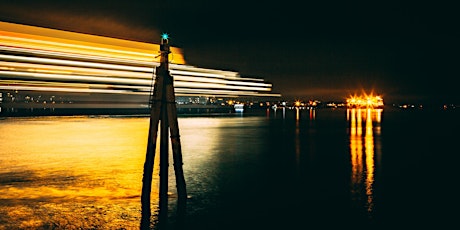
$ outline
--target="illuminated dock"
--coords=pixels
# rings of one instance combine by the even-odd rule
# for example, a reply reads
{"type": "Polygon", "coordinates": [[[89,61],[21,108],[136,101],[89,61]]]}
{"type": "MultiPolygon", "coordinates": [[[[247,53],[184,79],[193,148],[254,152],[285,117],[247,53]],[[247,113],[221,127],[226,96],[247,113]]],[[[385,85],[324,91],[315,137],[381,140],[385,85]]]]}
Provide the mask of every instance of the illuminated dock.
{"type": "MultiPolygon", "coordinates": [[[[57,30],[10,23],[0,22],[0,92],[4,108],[7,104],[15,103],[15,107],[43,107],[43,104],[51,104],[56,108],[62,107],[85,108],[111,107],[118,108],[144,108],[148,106],[149,96],[153,89],[155,67],[159,66],[159,45],[57,30]]],[[[181,49],[176,47],[171,47],[170,66],[170,71],[174,79],[176,97],[232,98],[245,97],[280,97],[280,95],[271,92],[273,85],[259,78],[250,78],[240,77],[239,72],[201,68],[187,65],[181,49]]]]}

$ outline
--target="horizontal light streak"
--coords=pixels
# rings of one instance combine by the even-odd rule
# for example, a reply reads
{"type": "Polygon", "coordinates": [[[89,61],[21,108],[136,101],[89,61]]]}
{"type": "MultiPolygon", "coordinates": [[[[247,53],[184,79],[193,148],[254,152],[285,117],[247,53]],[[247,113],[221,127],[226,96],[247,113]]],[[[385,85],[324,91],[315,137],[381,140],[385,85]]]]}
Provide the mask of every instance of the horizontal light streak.
{"type": "MultiPolygon", "coordinates": [[[[41,55],[48,55],[60,57],[64,58],[68,58],[87,59],[99,62],[105,61],[106,62],[112,62],[124,65],[128,64],[140,66],[145,66],[145,69],[139,69],[139,71],[148,71],[151,73],[153,68],[154,68],[160,64],[156,62],[145,62],[122,59],[112,58],[103,58],[86,55],[73,54],[69,54],[52,51],[44,51],[29,49],[1,46],[0,44],[0,50],[10,51],[24,53],[29,53],[41,55]]],[[[206,75],[218,78],[233,80],[249,80],[254,81],[263,82],[263,79],[248,78],[244,78],[238,77],[238,74],[234,72],[218,70],[213,70],[184,65],[171,64],[170,66],[171,68],[170,73],[176,77],[180,74],[195,76],[202,76],[206,75]]],[[[266,86],[271,86],[271,84],[263,83],[249,82],[245,83],[239,82],[233,82],[229,84],[245,85],[266,86]]],[[[45,59],[43,63],[50,63],[51,61],[45,59]]],[[[78,64],[78,66],[86,66],[83,62],[78,64]]],[[[30,59],[27,61],[37,61],[40,59],[30,59]]],[[[212,80],[203,80],[209,82],[217,82],[212,80]]],[[[112,68],[115,66],[104,66],[107,68],[112,68]]],[[[16,60],[14,55],[10,60],[16,60]]],[[[60,66],[59,68],[64,68],[64,66],[60,66]]],[[[8,59],[4,55],[3,58],[8,59]]],[[[66,64],[72,64],[71,62],[66,64]]],[[[115,67],[117,69],[121,68],[115,67]]]]}
{"type": "MultiPolygon", "coordinates": [[[[190,66],[171,65],[171,74],[177,77],[177,74],[196,76],[205,76],[235,80],[242,80],[243,78],[237,77],[235,72],[233,77],[227,77],[226,75],[230,75],[228,71],[209,70],[190,66]],[[222,71],[225,75],[218,75],[222,71]],[[191,72],[193,71],[202,71],[200,72],[191,72]],[[173,70],[178,69],[180,70],[173,70]]],[[[264,86],[271,87],[272,84],[252,82],[236,82],[238,81],[226,82],[205,78],[199,78],[203,80],[201,81],[227,84],[244,85],[264,86]]],[[[129,74],[130,77],[151,78],[152,69],[160,64],[157,63],[141,63],[144,65],[149,65],[152,67],[141,67],[135,70],[139,71],[149,72],[149,75],[136,74],[129,74]]],[[[99,67],[107,68],[98,71],[88,69],[81,72],[98,72],[107,71],[107,69],[116,69],[131,70],[131,66],[121,65],[117,66],[104,64],[104,65],[99,67]]],[[[48,64],[54,63],[56,59],[40,58],[33,58],[23,57],[22,61],[36,62],[48,64]]],[[[62,64],[93,67],[98,66],[93,63],[69,61],[63,60],[62,64]]],[[[49,54],[46,52],[42,52],[11,48],[0,46],[0,49],[27,52],[32,52],[36,54],[49,54]]],[[[8,60],[21,61],[21,57],[11,55],[7,56],[0,56],[1,58],[8,60]]],[[[111,75],[127,76],[127,72],[123,73],[115,73],[114,71],[111,75]]],[[[111,59],[105,61],[111,61],[120,63],[124,61],[119,59],[111,59]]],[[[55,55],[61,55],[65,58],[69,58],[68,55],[64,55],[57,53],[52,53],[55,55]]],[[[67,69],[72,67],[60,66],[55,68],[67,69]]],[[[191,81],[199,81],[195,78],[187,78],[191,81]]],[[[75,69],[77,67],[73,67],[72,71],[80,71],[75,69]]],[[[82,58],[82,56],[70,56],[73,57],[82,58]]],[[[264,81],[260,79],[250,79],[253,80],[264,81]]],[[[132,64],[138,64],[140,63],[130,62],[132,64]]],[[[101,75],[107,76],[107,74],[103,74],[101,75]]],[[[243,79],[248,80],[248,78],[243,79]]]]}
{"type": "Polygon", "coordinates": [[[19,79],[29,79],[33,78],[38,79],[59,80],[78,81],[92,82],[113,83],[135,84],[146,85],[151,85],[152,80],[132,79],[120,78],[91,76],[77,75],[52,74],[41,73],[25,72],[1,71],[0,71],[0,75],[15,77],[19,79]]]}
{"type": "MultiPolygon", "coordinates": [[[[4,51],[0,56],[0,86],[9,89],[20,87],[24,90],[41,90],[62,87],[70,90],[65,84],[69,84],[73,92],[88,92],[88,90],[99,90],[112,93],[134,93],[149,94],[153,81],[155,69],[159,64],[157,58],[160,45],[76,33],[36,27],[0,22],[0,51],[4,51]],[[44,83],[49,80],[50,86],[44,83]],[[3,79],[11,79],[7,83],[3,79]]],[[[172,55],[180,58],[170,63],[170,72],[174,79],[174,83],[177,95],[213,95],[242,96],[281,96],[278,94],[269,94],[272,85],[261,79],[240,77],[238,73],[233,71],[207,69],[184,65],[182,52],[177,48],[171,47],[172,55]]]]}
{"type": "Polygon", "coordinates": [[[63,65],[70,66],[87,67],[91,67],[104,69],[125,70],[135,71],[142,72],[149,72],[153,71],[152,68],[142,67],[131,66],[111,64],[107,64],[91,62],[74,61],[68,60],[52,59],[48,58],[28,57],[22,56],[6,55],[0,54],[0,59],[13,61],[20,62],[26,62],[37,63],[48,64],[63,65]]]}
{"type": "Polygon", "coordinates": [[[62,52],[71,53],[82,53],[89,54],[95,56],[107,57],[114,56],[120,58],[132,59],[144,61],[155,61],[155,54],[145,54],[132,52],[121,50],[101,48],[96,46],[94,47],[85,46],[68,43],[63,43],[44,40],[40,40],[32,39],[17,37],[4,36],[0,35],[0,42],[5,45],[12,46],[26,47],[28,48],[44,50],[58,50],[62,52]]]}
{"type": "Polygon", "coordinates": [[[220,78],[224,78],[225,76],[218,74],[202,72],[199,72],[183,71],[171,69],[170,72],[173,75],[177,74],[180,75],[185,75],[198,76],[207,77],[220,78]]]}
{"type": "MultiPolygon", "coordinates": [[[[176,70],[173,66],[170,70],[171,75],[183,75],[196,76],[214,78],[225,79],[234,81],[235,80],[239,80],[252,81],[256,80],[260,81],[261,80],[249,78],[233,77],[229,77],[218,72],[209,71],[203,71],[202,69],[191,69],[187,71],[176,70]],[[200,70],[200,72],[196,71],[200,70]]],[[[264,84],[262,83],[253,83],[256,84],[264,84]]]]}
{"type": "Polygon", "coordinates": [[[136,92],[125,90],[118,90],[102,89],[80,88],[68,88],[56,87],[34,86],[8,86],[0,85],[0,89],[11,90],[37,91],[58,92],[64,92],[85,93],[100,93],[121,94],[133,94],[144,95],[148,95],[148,93],[136,92]]]}
{"type": "Polygon", "coordinates": [[[3,67],[8,67],[9,70],[20,71],[38,72],[49,73],[55,73],[78,74],[86,75],[103,76],[111,76],[133,78],[152,79],[153,73],[135,72],[129,71],[109,70],[105,69],[85,68],[81,67],[61,66],[52,65],[36,64],[28,63],[10,62],[6,62],[0,61],[0,69],[3,67]]]}
{"type": "MultiPolygon", "coordinates": [[[[144,86],[149,86],[152,84],[152,80],[135,79],[104,77],[91,76],[77,75],[53,74],[26,72],[0,71],[0,75],[14,77],[18,79],[29,79],[33,78],[37,79],[56,80],[73,81],[84,82],[101,83],[124,84],[128,84],[144,86]]],[[[270,89],[258,87],[233,86],[210,83],[188,82],[175,81],[174,84],[175,88],[194,88],[205,89],[209,88],[218,89],[231,89],[239,91],[247,90],[266,91],[270,91],[270,89]]]]}
{"type": "Polygon", "coordinates": [[[132,91],[142,91],[147,92],[151,91],[151,87],[144,87],[128,85],[123,85],[101,84],[78,83],[72,82],[55,82],[39,81],[35,81],[11,80],[0,80],[0,86],[4,85],[15,86],[27,86],[34,87],[38,86],[39,87],[44,86],[55,87],[59,87],[82,88],[89,88],[110,89],[114,88],[119,89],[129,89],[132,91]]]}
{"type": "Polygon", "coordinates": [[[58,57],[74,59],[81,59],[94,61],[99,62],[108,62],[126,65],[127,64],[138,66],[145,66],[149,67],[158,66],[159,64],[158,62],[146,61],[135,60],[129,59],[123,59],[111,57],[103,57],[81,54],[69,53],[65,53],[56,51],[40,50],[18,47],[11,47],[0,45],[0,50],[18,53],[46,56],[58,57]]]}
{"type": "MultiPolygon", "coordinates": [[[[38,39],[47,38],[56,41],[71,42],[77,44],[92,44],[105,47],[119,47],[132,49],[139,50],[158,50],[159,45],[155,44],[133,41],[114,38],[74,32],[60,30],[40,27],[19,24],[4,22],[0,22],[0,32],[4,31],[19,34],[23,37],[38,39]]],[[[174,47],[171,47],[175,53],[174,47]]]]}
{"type": "MultiPolygon", "coordinates": [[[[26,72],[44,73],[71,74],[92,75],[100,77],[102,76],[106,77],[111,76],[119,78],[120,77],[151,79],[153,74],[149,73],[144,73],[124,71],[104,70],[98,69],[63,66],[36,64],[27,63],[9,62],[4,62],[0,61],[0,69],[20,72],[28,71],[26,72]]],[[[235,89],[239,89],[240,86],[264,86],[268,88],[251,88],[254,90],[269,91],[271,84],[235,81],[232,81],[217,79],[198,77],[178,76],[174,76],[175,81],[197,82],[196,85],[202,85],[201,87],[205,87],[220,88],[225,87],[235,89]],[[203,85],[202,82],[207,83],[217,83],[215,84],[203,85]],[[237,87],[228,85],[234,85],[241,85],[237,87]]],[[[96,80],[100,78],[93,78],[96,80]]]]}
{"type": "MultiPolygon", "coordinates": [[[[69,53],[87,54],[102,57],[117,57],[137,60],[154,61],[159,52],[160,45],[156,44],[133,41],[120,39],[87,34],[30,26],[4,22],[0,22],[0,44],[4,44],[19,47],[26,47],[35,49],[59,51],[69,53]]],[[[185,61],[181,49],[175,47],[171,47],[172,52],[174,53],[172,63],[185,64],[185,61]]]]}
{"type": "MultiPolygon", "coordinates": [[[[0,89],[9,90],[41,91],[56,92],[63,92],[86,93],[101,93],[114,94],[145,95],[145,96],[149,95],[149,89],[143,89],[146,91],[134,91],[118,89],[87,88],[77,88],[57,86],[43,86],[17,85],[4,85],[0,84],[0,89]]],[[[176,96],[188,96],[192,95],[199,96],[235,96],[233,97],[242,96],[266,96],[270,97],[275,96],[281,96],[277,94],[262,94],[253,92],[245,91],[236,92],[234,91],[222,90],[190,89],[179,88],[174,91],[176,91],[176,96]]]]}
{"type": "MultiPolygon", "coordinates": [[[[173,69],[189,71],[198,72],[212,73],[221,75],[222,78],[233,79],[241,79],[241,78],[237,72],[220,70],[211,69],[207,69],[193,66],[187,65],[170,64],[170,68],[173,69]]],[[[264,81],[262,80],[264,79],[252,79],[248,78],[250,80],[264,81]]],[[[246,79],[248,79],[247,78],[243,78],[246,79]]]]}
{"type": "Polygon", "coordinates": [[[268,88],[259,87],[239,86],[227,85],[212,83],[189,82],[176,81],[174,81],[174,86],[179,88],[184,87],[203,88],[223,89],[243,90],[265,91],[269,91],[272,89],[268,88]]]}
{"type": "Polygon", "coordinates": [[[191,89],[183,88],[179,88],[174,90],[178,93],[194,93],[219,95],[235,95],[246,94],[250,94],[252,93],[248,91],[234,92],[236,91],[224,90],[216,90],[198,89],[191,89]]]}
{"type": "MultiPolygon", "coordinates": [[[[8,67],[5,69],[10,71],[0,71],[4,76],[14,76],[23,79],[30,79],[37,78],[53,80],[80,81],[109,83],[142,85],[147,86],[152,84],[151,74],[145,73],[122,71],[105,70],[97,69],[74,67],[36,64],[12,62],[0,62],[0,69],[4,69],[1,67],[8,67]],[[63,72],[68,74],[58,74],[59,71],[63,72]],[[18,68],[23,71],[18,71],[14,68],[18,68]],[[124,77],[132,77],[130,78],[122,78],[124,77]],[[52,73],[46,73],[47,71],[52,73]]],[[[251,82],[232,81],[224,80],[212,79],[201,77],[197,77],[177,76],[174,84],[177,87],[202,88],[226,89],[241,90],[270,91],[271,89],[269,84],[261,84],[267,87],[253,87],[251,82]]]]}
{"type": "MultiPolygon", "coordinates": [[[[98,70],[97,72],[112,70],[129,70],[139,72],[150,73],[147,75],[140,73],[136,73],[130,74],[130,77],[148,78],[152,72],[154,68],[142,67],[128,66],[124,65],[106,64],[90,62],[86,62],[65,60],[54,59],[33,57],[29,57],[9,55],[0,55],[0,59],[8,60],[13,61],[19,62],[38,63],[45,64],[62,65],[66,65],[64,66],[54,67],[54,69],[59,68],[72,70],[77,71],[76,67],[69,67],[67,66],[87,67],[100,68],[105,70],[98,70]]],[[[200,73],[201,72],[182,71],[170,70],[171,75],[180,74],[185,74],[193,76],[200,77],[206,82],[217,82],[205,77],[220,77],[216,74],[200,73]]],[[[236,81],[220,81],[220,83],[227,84],[242,85],[271,86],[270,84],[236,81]]],[[[236,78],[239,80],[244,78],[236,78]]],[[[4,62],[5,66],[8,63],[4,62]]],[[[124,73],[119,73],[123,76],[124,73]]],[[[94,72],[97,70],[90,70],[94,72]]],[[[117,73],[113,75],[119,75],[117,73]]]]}
{"type": "Polygon", "coordinates": [[[69,43],[69,40],[60,39],[47,37],[41,37],[49,40],[45,40],[38,37],[36,39],[30,38],[26,38],[25,36],[18,33],[8,32],[2,32],[0,35],[0,41],[5,42],[10,41],[15,42],[21,44],[25,46],[32,44],[42,45],[46,47],[50,46],[56,49],[68,49],[73,51],[84,52],[89,50],[97,53],[97,51],[102,51],[101,53],[111,56],[118,54],[130,55],[128,57],[134,57],[138,56],[150,58],[156,56],[152,53],[131,51],[126,48],[120,49],[120,47],[110,46],[112,47],[104,47],[99,44],[95,44],[87,43],[87,45],[83,45],[79,44],[69,43]]]}
{"type": "Polygon", "coordinates": [[[215,95],[226,95],[245,96],[281,96],[278,94],[264,94],[256,92],[246,91],[239,91],[219,90],[212,90],[202,89],[196,90],[198,89],[192,89],[178,88],[174,90],[177,92],[175,93],[189,93],[187,94],[200,93],[210,95],[210,96],[215,95]]]}
{"type": "Polygon", "coordinates": [[[271,84],[261,83],[246,82],[238,81],[232,81],[208,78],[197,77],[193,77],[177,75],[173,75],[174,79],[174,80],[179,81],[194,82],[209,83],[213,83],[227,85],[233,85],[252,86],[257,86],[269,88],[271,87],[271,84]]]}

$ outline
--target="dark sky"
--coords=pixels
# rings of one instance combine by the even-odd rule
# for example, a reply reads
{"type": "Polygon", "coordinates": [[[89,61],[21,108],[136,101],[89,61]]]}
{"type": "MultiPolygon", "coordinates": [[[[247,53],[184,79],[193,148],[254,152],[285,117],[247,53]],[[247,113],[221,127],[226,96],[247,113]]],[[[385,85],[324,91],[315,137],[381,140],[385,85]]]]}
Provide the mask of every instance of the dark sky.
{"type": "Polygon", "coordinates": [[[183,49],[187,63],[200,67],[238,71],[242,76],[262,78],[274,84],[273,91],[289,98],[331,100],[341,100],[352,93],[371,92],[382,94],[387,102],[436,103],[460,103],[458,82],[460,63],[459,15],[455,6],[441,1],[301,1],[281,0],[277,1],[223,0],[186,0],[154,1],[134,0],[128,1],[106,0],[91,1],[81,0],[66,1],[56,0],[0,0],[0,20],[5,21],[147,42],[158,43],[162,32],[170,34],[172,45],[183,49]]]}

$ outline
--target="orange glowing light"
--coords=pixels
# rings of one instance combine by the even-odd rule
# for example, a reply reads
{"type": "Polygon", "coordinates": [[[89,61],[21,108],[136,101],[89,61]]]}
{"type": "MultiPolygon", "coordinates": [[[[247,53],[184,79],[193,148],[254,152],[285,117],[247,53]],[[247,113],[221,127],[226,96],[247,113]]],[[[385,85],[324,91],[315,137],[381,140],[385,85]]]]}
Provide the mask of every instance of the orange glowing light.
{"type": "Polygon", "coordinates": [[[382,96],[378,95],[375,95],[375,97],[372,93],[368,95],[366,94],[365,94],[361,96],[356,96],[356,95],[348,97],[347,100],[347,107],[352,108],[382,108],[384,105],[382,96]]]}
{"type": "MultiPolygon", "coordinates": [[[[149,62],[158,61],[156,56],[159,51],[159,44],[154,44],[146,43],[92,35],[45,28],[36,27],[4,22],[0,22],[0,44],[12,47],[22,47],[37,50],[51,51],[56,50],[69,54],[83,54],[104,57],[116,57],[122,59],[132,59],[140,61],[145,61],[149,62]]],[[[174,57],[171,61],[176,64],[185,64],[181,48],[171,47],[174,57]]]]}

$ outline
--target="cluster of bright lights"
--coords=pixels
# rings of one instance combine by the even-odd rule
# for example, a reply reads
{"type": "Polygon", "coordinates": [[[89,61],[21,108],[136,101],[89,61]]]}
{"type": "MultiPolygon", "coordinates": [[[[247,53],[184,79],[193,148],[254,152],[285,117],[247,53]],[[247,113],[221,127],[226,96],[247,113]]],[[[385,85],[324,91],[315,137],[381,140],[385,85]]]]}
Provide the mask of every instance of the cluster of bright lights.
{"type": "Polygon", "coordinates": [[[378,95],[375,96],[372,94],[368,95],[358,96],[350,96],[347,100],[347,106],[353,108],[377,108],[382,107],[384,106],[383,99],[382,97],[378,95]]]}

